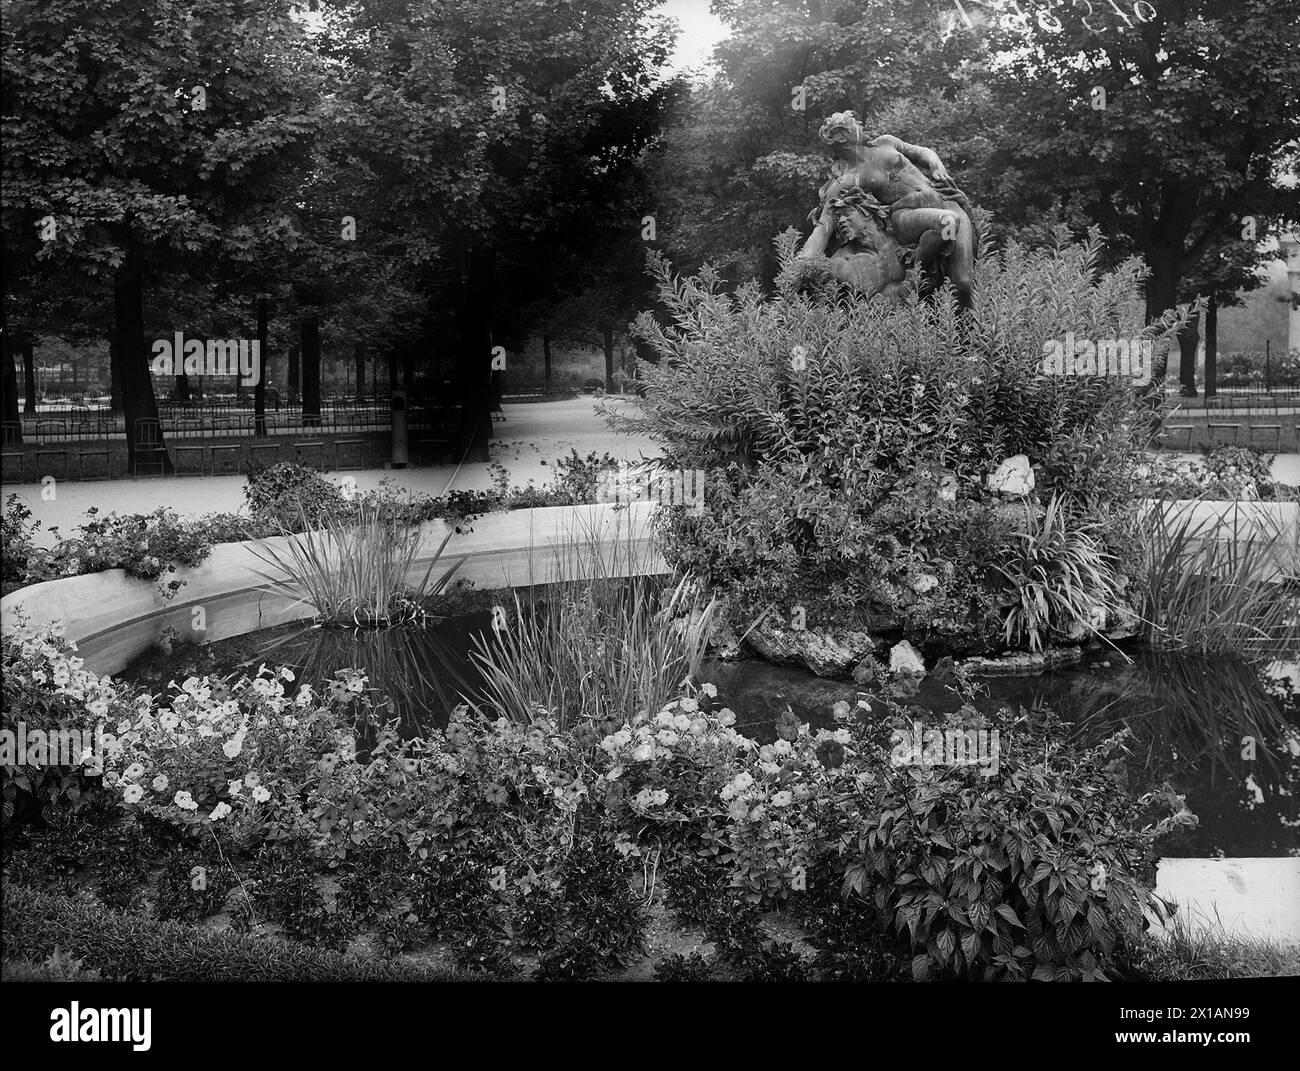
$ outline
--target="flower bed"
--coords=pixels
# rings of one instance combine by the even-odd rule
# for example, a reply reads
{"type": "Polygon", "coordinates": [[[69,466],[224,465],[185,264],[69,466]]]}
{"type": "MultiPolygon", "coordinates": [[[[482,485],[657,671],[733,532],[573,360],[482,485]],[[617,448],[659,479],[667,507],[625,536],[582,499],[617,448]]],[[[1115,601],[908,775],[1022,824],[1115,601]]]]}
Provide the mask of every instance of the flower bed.
{"type": "Polygon", "coordinates": [[[192,677],[157,699],[88,675],[50,634],[5,638],[5,728],[22,719],[114,732],[98,762],[44,775],[76,786],[76,793],[35,792],[27,766],[5,768],[8,876],[32,884],[74,859],[74,876],[122,906],[141,903],[162,918],[217,918],[235,929],[275,927],[291,938],[338,949],[360,940],[395,955],[430,949],[454,966],[544,978],[581,978],[617,972],[643,960],[647,933],[665,925],[697,937],[701,956],[664,960],[661,976],[711,972],[746,978],[839,977],[1080,978],[1114,974],[1141,937],[1153,837],[1186,814],[1160,817],[1166,799],[1132,801],[1106,765],[1120,738],[1091,751],[1072,748],[1050,717],[980,719],[966,707],[946,727],[1001,729],[1005,741],[995,773],[976,766],[909,766],[891,760],[891,734],[913,720],[895,699],[836,709],[837,729],[815,732],[788,716],[768,746],[738,735],[713,686],[690,687],[665,708],[559,731],[543,710],[528,726],[459,712],[446,731],[407,741],[373,722],[373,699],[361,673],[343,673],[320,695],[271,668],[230,684],[192,677]],[[43,830],[20,822],[35,809],[47,816],[43,830]]]}

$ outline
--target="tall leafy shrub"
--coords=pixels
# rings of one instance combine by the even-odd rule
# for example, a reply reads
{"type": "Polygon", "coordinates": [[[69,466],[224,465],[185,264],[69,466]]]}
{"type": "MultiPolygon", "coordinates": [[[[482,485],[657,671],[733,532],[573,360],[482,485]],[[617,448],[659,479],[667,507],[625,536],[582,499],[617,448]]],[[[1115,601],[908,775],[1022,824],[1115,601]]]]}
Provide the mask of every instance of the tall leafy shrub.
{"type": "Polygon", "coordinates": [[[1144,269],[1133,259],[1101,273],[1097,235],[1075,244],[1062,232],[1053,247],[1034,251],[1015,245],[986,257],[977,268],[975,308],[964,324],[949,293],[928,304],[916,298],[898,305],[805,294],[798,289],[797,235],[789,231],[776,241],[783,270],[776,295],[767,298],[753,283],[728,294],[708,267],[695,277],[676,277],[662,260],[653,265],[668,324],[643,313],[636,330],[659,357],[639,370],[646,390],[639,416],[609,414],[615,427],[651,434],[663,448],[665,466],[708,472],[705,514],[666,510],[663,532],[670,561],[744,594],[755,605],[807,593],[838,609],[873,603],[907,604],[899,588],[926,589],[957,617],[987,614],[978,592],[1001,583],[988,575],[1015,528],[996,514],[984,477],[1006,457],[1023,452],[1036,468],[1039,494],[1068,497],[1075,517],[1096,518],[1131,501],[1156,388],[1135,386],[1130,378],[1041,376],[1044,342],[1065,339],[1158,339],[1178,323],[1173,315],[1144,329],[1138,291],[1144,269]]]}

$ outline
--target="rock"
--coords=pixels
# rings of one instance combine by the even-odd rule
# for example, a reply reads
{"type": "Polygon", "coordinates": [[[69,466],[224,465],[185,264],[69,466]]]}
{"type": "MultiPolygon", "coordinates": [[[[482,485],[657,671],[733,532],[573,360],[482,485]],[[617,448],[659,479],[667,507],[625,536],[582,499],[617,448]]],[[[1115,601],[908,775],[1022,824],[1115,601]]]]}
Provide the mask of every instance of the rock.
{"type": "Polygon", "coordinates": [[[868,655],[852,670],[852,678],[856,684],[864,685],[876,678],[876,661],[868,655]]]}
{"type": "Polygon", "coordinates": [[[924,595],[938,586],[940,581],[933,574],[925,573],[920,573],[912,578],[910,581],[911,590],[918,595],[924,595]]]}
{"type": "Polygon", "coordinates": [[[1005,459],[988,478],[988,487],[992,491],[1018,497],[1026,497],[1035,487],[1035,478],[1027,455],[1017,454],[1005,459]]]}
{"type": "Polygon", "coordinates": [[[764,659],[778,665],[803,665],[819,677],[829,677],[845,674],[866,655],[874,651],[876,644],[866,631],[826,629],[821,627],[799,630],[779,627],[763,622],[751,631],[747,638],[748,645],[764,659]]]}
{"type": "Polygon", "coordinates": [[[1107,614],[1105,606],[1098,603],[1093,603],[1083,618],[1074,622],[1066,634],[1066,638],[1073,643],[1085,642],[1097,636],[1105,629],[1107,622],[1107,614]]]}
{"type": "Polygon", "coordinates": [[[926,671],[923,658],[917,650],[907,641],[903,639],[890,650],[890,672],[895,676],[924,676],[926,671]]]}
{"type": "Polygon", "coordinates": [[[1114,641],[1131,638],[1140,634],[1142,630],[1142,623],[1136,611],[1126,604],[1121,603],[1109,617],[1108,626],[1104,634],[1107,639],[1114,641]]]}
{"type": "Polygon", "coordinates": [[[974,657],[963,660],[961,664],[965,669],[977,675],[990,676],[1014,676],[1033,675],[1065,665],[1077,662],[1082,658],[1082,649],[1076,646],[1057,648],[1049,648],[1041,652],[1008,652],[997,658],[974,657]]]}

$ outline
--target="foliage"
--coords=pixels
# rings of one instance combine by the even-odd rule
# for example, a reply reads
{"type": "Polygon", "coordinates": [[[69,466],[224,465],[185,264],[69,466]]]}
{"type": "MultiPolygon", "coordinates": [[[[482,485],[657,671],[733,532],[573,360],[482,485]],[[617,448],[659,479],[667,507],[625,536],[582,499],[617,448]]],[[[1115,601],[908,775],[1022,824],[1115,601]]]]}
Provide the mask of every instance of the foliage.
{"type": "Polygon", "coordinates": [[[1277,498],[1278,490],[1270,472],[1274,457],[1258,448],[1245,444],[1202,444],[1201,457],[1185,462],[1164,458],[1147,479],[1147,489],[1150,497],[1170,500],[1191,499],[1224,500],[1270,500],[1277,498]]]}
{"type": "MultiPolygon", "coordinates": [[[[798,292],[786,278],[771,300],[750,285],[729,296],[709,269],[692,278],[676,278],[659,262],[660,295],[672,326],[642,316],[638,329],[660,358],[640,371],[646,391],[639,418],[609,414],[614,426],[651,435],[662,445],[668,470],[704,470],[707,505],[702,515],[679,508],[660,511],[665,557],[725,591],[752,615],[799,602],[805,593],[821,591],[843,626],[872,606],[901,616],[919,633],[925,620],[950,620],[966,630],[983,630],[989,611],[989,570],[1017,541],[998,513],[985,477],[1007,457],[1025,453],[1035,468],[1038,494],[1060,496],[1081,528],[1127,506],[1135,494],[1148,428],[1144,391],[1117,377],[1040,375],[1044,345],[1072,332],[1078,338],[1153,338],[1170,329],[1173,319],[1143,328],[1135,298],[1142,273],[1135,261],[1099,275],[1097,236],[1077,245],[1058,232],[1055,248],[1031,251],[1016,245],[982,259],[976,270],[977,299],[969,326],[959,322],[955,303],[824,301],[798,292]]],[[[782,266],[792,273],[796,262],[792,234],[779,240],[782,266]]]]}
{"type": "Polygon", "coordinates": [[[666,957],[655,965],[654,974],[656,981],[665,982],[702,982],[710,980],[714,969],[705,956],[698,951],[693,951],[688,954],[675,953],[666,957]]]}
{"type": "Polygon", "coordinates": [[[252,517],[295,530],[297,525],[315,526],[337,516],[345,510],[345,500],[339,487],[312,468],[292,462],[281,462],[249,473],[244,491],[244,497],[252,517]]]}
{"type": "Polygon", "coordinates": [[[1049,635],[1065,632],[1080,622],[1094,633],[1104,627],[1108,616],[1120,603],[1115,563],[1100,542],[1101,523],[1072,520],[1063,500],[1053,495],[1040,517],[1026,509],[1024,526],[1014,534],[1009,552],[995,568],[1004,577],[1013,593],[1014,604],[1007,615],[1004,628],[1007,643],[1024,637],[1032,651],[1040,651],[1049,635]]]}
{"type": "MultiPolygon", "coordinates": [[[[870,817],[856,836],[844,888],[874,905],[911,950],[913,975],[920,981],[937,974],[988,980],[1096,980],[1105,978],[1115,951],[1140,938],[1147,893],[1142,884],[1154,838],[1175,819],[1142,829],[1139,817],[1144,802],[1129,797],[1108,765],[1125,733],[1092,748],[1073,749],[1053,721],[1023,717],[1002,723],[1002,747],[997,771],[991,777],[973,765],[931,766],[880,764],[871,792],[870,817]]],[[[979,721],[970,708],[951,719],[962,727],[979,721]]]]}
{"type": "Polygon", "coordinates": [[[0,634],[0,668],[3,672],[1,726],[12,737],[15,754],[5,756],[3,767],[3,818],[6,829],[15,818],[49,815],[59,806],[80,807],[97,784],[87,779],[103,759],[95,754],[95,732],[133,715],[137,708],[130,690],[84,669],[84,661],[65,647],[61,631],[53,627],[35,631],[20,621],[0,634]],[[18,742],[25,737],[29,754],[16,754],[18,742]],[[44,756],[37,749],[37,733],[44,734],[44,756]],[[77,755],[58,754],[76,748],[77,755]],[[61,749],[54,746],[61,740],[66,743],[61,749]]]}
{"type": "Polygon", "coordinates": [[[196,930],[173,921],[160,921],[111,909],[90,898],[64,896],[6,883],[4,887],[3,935],[6,958],[44,959],[59,949],[73,951],[85,970],[95,971],[110,981],[185,981],[204,982],[291,981],[422,982],[476,979],[472,974],[434,969],[411,964],[396,964],[232,932],[196,930]]]}
{"type": "MultiPolygon", "coordinates": [[[[374,730],[364,677],[343,673],[320,698],[304,687],[293,700],[283,691],[288,671],[263,670],[251,679],[190,678],[165,707],[144,696],[105,763],[106,803],[129,820],[121,835],[164,861],[157,896],[169,900],[159,913],[192,919],[216,908],[223,889],[240,894],[235,917],[271,921],[302,939],[338,946],[365,929],[394,951],[429,938],[447,944],[455,962],[506,976],[518,969],[517,952],[535,952],[539,979],[580,979],[618,967],[642,950],[646,908],[662,873],[669,906],[685,925],[701,928],[737,974],[755,979],[892,977],[904,952],[918,975],[1058,977],[1108,974],[1140,922],[1152,839],[1187,816],[1143,824],[1173,797],[1133,800],[1124,793],[1110,759],[1121,738],[1080,750],[1046,710],[982,720],[967,703],[946,725],[1001,729],[1000,764],[992,769],[897,765],[891,734],[917,717],[886,691],[883,722],[868,701],[836,704],[836,728],[815,730],[788,714],[777,721],[777,740],[762,744],[740,735],[712,685],[691,686],[658,709],[564,726],[540,709],[525,723],[458,710],[446,729],[404,741],[393,724],[374,730]],[[805,924],[815,958],[764,926],[762,914],[779,907],[805,924]],[[204,898],[183,889],[187,863],[225,871],[204,898]],[[339,879],[332,899],[321,878],[331,872],[339,879]]],[[[141,880],[133,856],[119,872],[96,865],[91,844],[112,852],[116,839],[65,827],[63,851],[43,852],[36,836],[15,857],[72,858],[75,873],[117,884],[125,899],[141,880]]],[[[41,868],[23,860],[15,872],[31,880],[41,868]]],[[[98,968],[80,944],[64,944],[98,968]]]]}
{"type": "Polygon", "coordinates": [[[267,541],[254,548],[254,554],[274,571],[260,574],[278,586],[299,593],[299,599],[315,607],[319,621],[337,624],[380,626],[422,620],[428,615],[426,605],[448,586],[463,558],[444,568],[443,553],[454,532],[449,529],[430,557],[422,576],[418,574],[417,560],[423,544],[421,528],[407,525],[372,499],[363,499],[351,515],[341,517],[328,513],[311,523],[305,513],[300,516],[301,535],[284,532],[282,549],[267,541]]]}
{"type": "Polygon", "coordinates": [[[33,536],[40,522],[30,523],[31,511],[16,494],[10,494],[5,501],[4,510],[0,517],[0,580],[7,585],[16,581],[22,581],[26,578],[28,562],[33,551],[33,536]]]}
{"type": "Polygon", "coordinates": [[[1266,505],[1253,508],[1233,504],[1199,519],[1195,510],[1156,502],[1138,520],[1135,535],[1143,557],[1136,594],[1138,609],[1153,643],[1163,647],[1192,650],[1204,654],[1230,654],[1267,657],[1295,651],[1300,645],[1300,621],[1297,617],[1295,586],[1300,576],[1300,539],[1295,522],[1268,512],[1266,505]]]}
{"type": "Polygon", "coordinates": [[[532,588],[525,601],[516,593],[513,620],[494,622],[494,637],[472,636],[471,656],[482,672],[484,697],[497,711],[525,725],[541,712],[565,727],[576,727],[635,710],[656,709],[678,692],[683,681],[697,675],[710,637],[713,607],[687,578],[673,584],[658,576],[638,576],[633,545],[601,547],[595,539],[576,539],[556,549],[557,556],[568,555],[571,567],[557,570],[568,579],[549,586],[541,596],[532,588]]]}

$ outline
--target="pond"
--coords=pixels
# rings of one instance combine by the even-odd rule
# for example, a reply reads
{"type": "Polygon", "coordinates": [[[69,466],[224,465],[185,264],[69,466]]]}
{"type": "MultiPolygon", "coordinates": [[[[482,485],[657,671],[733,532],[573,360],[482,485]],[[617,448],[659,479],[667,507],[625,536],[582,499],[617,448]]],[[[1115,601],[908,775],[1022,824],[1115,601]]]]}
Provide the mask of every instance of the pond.
{"type": "MultiPolygon", "coordinates": [[[[1169,782],[1201,820],[1198,828],[1179,831],[1160,845],[1162,855],[1200,857],[1220,854],[1237,857],[1300,855],[1300,663],[1278,662],[1254,667],[1231,659],[1212,660],[1128,646],[1122,652],[1100,647],[1086,652],[1082,662],[1037,676],[985,678],[979,708],[1050,708],[1071,724],[1080,741],[1099,741],[1123,726],[1133,731],[1123,769],[1131,789],[1137,794],[1169,782]]],[[[290,666],[297,681],[316,685],[339,669],[364,668],[377,695],[386,697],[407,736],[444,724],[463,696],[477,696],[481,678],[470,656],[471,635],[491,636],[492,611],[485,605],[467,607],[422,629],[356,630],[289,625],[207,645],[146,654],[120,675],[155,692],[191,674],[255,672],[260,664],[290,666]]],[[[815,727],[833,725],[832,704],[873,694],[851,682],[818,678],[803,670],[744,660],[707,663],[701,677],[717,685],[721,699],[737,713],[737,728],[762,741],[774,738],[776,719],[788,708],[815,727]]],[[[908,702],[923,712],[954,711],[960,703],[942,682],[930,677],[908,702]]]]}

